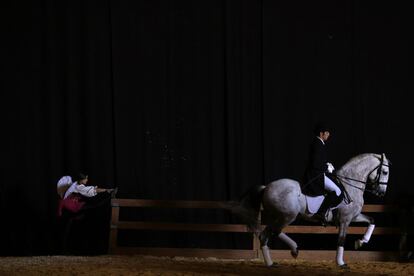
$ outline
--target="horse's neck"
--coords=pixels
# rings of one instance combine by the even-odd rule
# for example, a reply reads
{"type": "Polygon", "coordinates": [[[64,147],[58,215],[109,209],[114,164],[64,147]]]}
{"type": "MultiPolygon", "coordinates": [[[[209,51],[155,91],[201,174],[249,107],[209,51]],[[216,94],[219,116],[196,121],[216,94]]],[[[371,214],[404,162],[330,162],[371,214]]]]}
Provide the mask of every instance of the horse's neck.
{"type": "MultiPolygon", "coordinates": [[[[361,190],[357,188],[354,188],[359,186],[361,186],[356,184],[362,184],[357,182],[351,184],[355,186],[356,187],[353,187],[349,185],[345,185],[345,189],[349,196],[351,201],[361,203],[359,204],[363,204],[364,202],[363,193],[364,195],[364,190],[361,190]],[[357,185],[354,185],[355,184],[357,185]]],[[[364,186],[363,188],[365,188],[364,186]]]]}
{"type": "Polygon", "coordinates": [[[346,191],[350,197],[352,201],[356,201],[363,204],[364,200],[363,199],[363,195],[366,188],[366,180],[368,172],[367,173],[368,168],[363,167],[363,169],[359,171],[361,172],[356,172],[352,170],[349,170],[339,171],[339,174],[345,177],[347,177],[341,181],[343,181],[343,185],[346,191]]]}

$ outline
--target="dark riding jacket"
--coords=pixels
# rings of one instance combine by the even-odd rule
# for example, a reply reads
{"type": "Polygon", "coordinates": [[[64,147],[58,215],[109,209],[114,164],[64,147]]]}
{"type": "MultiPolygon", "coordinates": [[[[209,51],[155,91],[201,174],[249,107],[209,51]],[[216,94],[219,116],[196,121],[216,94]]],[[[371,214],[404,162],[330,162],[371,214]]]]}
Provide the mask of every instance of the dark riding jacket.
{"type": "Polygon", "coordinates": [[[313,196],[321,195],[325,194],[324,183],[324,174],[327,170],[328,155],[327,153],[326,146],[317,136],[311,142],[308,160],[307,166],[305,172],[304,179],[302,185],[302,193],[313,196]]]}

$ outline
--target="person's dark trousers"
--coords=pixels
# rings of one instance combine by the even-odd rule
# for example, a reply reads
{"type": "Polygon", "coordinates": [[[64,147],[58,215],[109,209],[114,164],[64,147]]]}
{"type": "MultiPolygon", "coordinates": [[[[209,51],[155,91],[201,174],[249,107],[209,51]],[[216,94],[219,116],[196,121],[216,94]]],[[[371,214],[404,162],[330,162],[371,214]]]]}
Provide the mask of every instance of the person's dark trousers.
{"type": "Polygon", "coordinates": [[[79,212],[73,213],[63,209],[62,221],[64,226],[63,227],[61,235],[61,248],[62,254],[67,255],[76,254],[74,255],[82,254],[86,255],[90,250],[88,245],[89,241],[85,236],[82,230],[84,228],[90,228],[97,216],[100,216],[101,210],[106,213],[106,209],[110,207],[111,194],[106,192],[102,192],[93,197],[82,197],[85,204],[79,212]]]}
{"type": "Polygon", "coordinates": [[[98,208],[110,203],[111,198],[111,194],[106,192],[101,192],[103,193],[98,193],[96,196],[87,198],[84,199],[85,204],[82,208],[80,212],[85,212],[91,209],[93,209],[98,208]]]}
{"type": "Polygon", "coordinates": [[[65,210],[63,210],[62,215],[59,219],[60,221],[60,225],[59,229],[60,233],[59,238],[60,236],[60,246],[61,246],[60,250],[61,254],[65,255],[69,255],[73,254],[73,239],[74,237],[72,231],[74,225],[78,223],[83,219],[85,215],[81,213],[75,213],[65,210]]]}
{"type": "Polygon", "coordinates": [[[109,233],[109,229],[111,212],[111,200],[112,196],[111,193],[106,192],[102,192],[93,197],[85,199],[85,204],[80,212],[86,215],[83,221],[82,227],[86,232],[90,233],[94,233],[94,235],[87,237],[82,237],[83,241],[81,245],[79,245],[79,251],[81,255],[99,255],[107,252],[107,248],[106,244],[109,233]]]}
{"type": "Polygon", "coordinates": [[[414,248],[413,244],[414,222],[414,207],[409,204],[402,204],[398,211],[398,216],[400,229],[399,248],[399,262],[406,262],[410,261],[413,257],[414,248]]]}

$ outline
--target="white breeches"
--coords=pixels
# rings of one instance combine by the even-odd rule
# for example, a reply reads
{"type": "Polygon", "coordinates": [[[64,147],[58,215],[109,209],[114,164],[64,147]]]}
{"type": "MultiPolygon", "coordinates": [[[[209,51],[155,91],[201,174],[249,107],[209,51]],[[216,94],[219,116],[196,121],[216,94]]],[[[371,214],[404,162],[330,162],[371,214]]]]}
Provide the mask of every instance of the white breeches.
{"type": "Polygon", "coordinates": [[[329,178],[325,175],[324,176],[324,188],[329,191],[334,191],[338,197],[341,193],[341,191],[337,185],[329,178]]]}

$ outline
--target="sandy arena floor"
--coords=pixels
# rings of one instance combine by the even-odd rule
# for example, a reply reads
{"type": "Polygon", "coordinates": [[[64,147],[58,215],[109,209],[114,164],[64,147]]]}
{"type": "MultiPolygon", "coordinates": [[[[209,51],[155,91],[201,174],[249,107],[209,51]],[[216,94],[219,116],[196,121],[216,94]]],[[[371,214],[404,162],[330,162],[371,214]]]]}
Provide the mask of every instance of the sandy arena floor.
{"type": "Polygon", "coordinates": [[[213,258],[204,259],[190,258],[178,258],[139,256],[121,256],[105,255],[88,257],[76,256],[51,256],[29,257],[0,257],[0,275],[92,275],[146,275],[150,276],[157,275],[182,275],[186,276],[193,275],[287,275],[371,275],[414,275],[414,263],[380,262],[356,262],[348,263],[350,270],[338,269],[332,261],[320,262],[313,262],[298,260],[282,260],[277,267],[271,268],[265,267],[261,260],[246,261],[240,260],[220,260],[213,258]]]}

